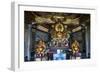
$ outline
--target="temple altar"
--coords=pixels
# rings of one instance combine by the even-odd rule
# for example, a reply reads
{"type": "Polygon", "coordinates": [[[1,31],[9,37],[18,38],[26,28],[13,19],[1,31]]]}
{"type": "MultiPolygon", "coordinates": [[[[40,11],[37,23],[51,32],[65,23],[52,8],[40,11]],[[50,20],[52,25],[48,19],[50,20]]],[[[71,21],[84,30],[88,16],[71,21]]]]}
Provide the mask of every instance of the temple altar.
{"type": "Polygon", "coordinates": [[[58,60],[64,60],[79,59],[90,58],[90,45],[86,45],[90,43],[90,37],[89,39],[90,33],[90,23],[86,20],[90,20],[90,15],[88,14],[83,14],[65,13],[47,12],[43,12],[25,11],[25,28],[24,34],[25,34],[24,38],[25,42],[24,47],[24,58],[25,56],[24,60],[27,61],[41,61],[58,60]],[[86,51],[87,50],[89,51],[86,51]]]}

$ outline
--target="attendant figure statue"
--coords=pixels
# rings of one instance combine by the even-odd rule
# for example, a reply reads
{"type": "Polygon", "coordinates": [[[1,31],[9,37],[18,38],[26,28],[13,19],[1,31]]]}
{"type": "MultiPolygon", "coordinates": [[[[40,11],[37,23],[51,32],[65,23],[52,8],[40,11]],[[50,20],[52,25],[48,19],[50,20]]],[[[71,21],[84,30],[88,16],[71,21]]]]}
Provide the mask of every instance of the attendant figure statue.
{"type": "Polygon", "coordinates": [[[76,40],[75,39],[71,46],[73,55],[74,58],[79,57],[80,57],[80,52],[79,54],[80,50],[80,46],[78,41],[76,40]]]}
{"type": "Polygon", "coordinates": [[[41,61],[45,53],[46,46],[44,41],[40,40],[39,41],[36,47],[37,47],[36,50],[36,52],[37,56],[41,58],[41,61]]]}

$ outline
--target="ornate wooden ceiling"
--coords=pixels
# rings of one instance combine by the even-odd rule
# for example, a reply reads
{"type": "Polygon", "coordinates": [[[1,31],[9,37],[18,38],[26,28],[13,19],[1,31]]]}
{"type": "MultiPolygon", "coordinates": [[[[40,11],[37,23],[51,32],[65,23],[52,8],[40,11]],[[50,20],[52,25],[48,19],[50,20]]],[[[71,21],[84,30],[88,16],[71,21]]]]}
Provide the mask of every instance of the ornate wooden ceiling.
{"type": "Polygon", "coordinates": [[[72,29],[77,27],[83,23],[89,22],[90,20],[90,14],[82,14],[76,13],[78,14],[74,13],[65,13],[51,12],[41,12],[29,11],[25,11],[24,14],[25,19],[24,20],[25,25],[27,26],[27,24],[32,24],[32,22],[36,22],[34,23],[39,24],[47,28],[51,26],[52,25],[54,25],[60,22],[61,24],[66,25],[67,25],[68,29],[71,30],[72,30],[72,29]]]}

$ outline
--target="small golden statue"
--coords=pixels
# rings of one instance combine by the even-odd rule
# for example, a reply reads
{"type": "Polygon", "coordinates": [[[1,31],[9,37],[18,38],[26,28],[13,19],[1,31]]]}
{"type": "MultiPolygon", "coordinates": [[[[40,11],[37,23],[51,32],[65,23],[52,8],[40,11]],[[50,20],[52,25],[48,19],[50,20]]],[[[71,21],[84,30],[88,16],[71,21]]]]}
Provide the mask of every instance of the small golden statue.
{"type": "Polygon", "coordinates": [[[79,43],[76,39],[72,44],[71,46],[72,48],[73,55],[77,55],[75,54],[79,53],[79,49],[80,51],[79,47],[80,49],[79,43]]]}
{"type": "Polygon", "coordinates": [[[40,40],[37,45],[37,46],[36,50],[37,54],[44,54],[44,52],[46,48],[45,42],[41,40],[40,40]]]}

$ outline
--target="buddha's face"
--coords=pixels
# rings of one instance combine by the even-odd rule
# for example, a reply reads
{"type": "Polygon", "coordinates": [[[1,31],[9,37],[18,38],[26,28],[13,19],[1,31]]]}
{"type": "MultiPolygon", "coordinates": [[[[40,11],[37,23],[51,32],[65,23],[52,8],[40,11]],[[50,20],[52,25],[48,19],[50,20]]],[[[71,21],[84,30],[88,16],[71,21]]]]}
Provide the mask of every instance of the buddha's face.
{"type": "Polygon", "coordinates": [[[40,45],[44,42],[40,40],[39,43],[40,45]]]}
{"type": "Polygon", "coordinates": [[[76,43],[77,43],[76,39],[75,42],[76,43]]]}

